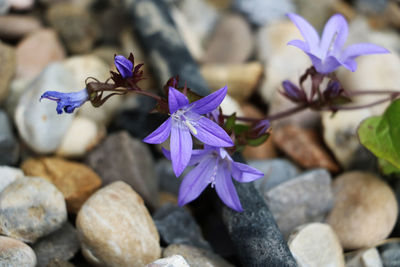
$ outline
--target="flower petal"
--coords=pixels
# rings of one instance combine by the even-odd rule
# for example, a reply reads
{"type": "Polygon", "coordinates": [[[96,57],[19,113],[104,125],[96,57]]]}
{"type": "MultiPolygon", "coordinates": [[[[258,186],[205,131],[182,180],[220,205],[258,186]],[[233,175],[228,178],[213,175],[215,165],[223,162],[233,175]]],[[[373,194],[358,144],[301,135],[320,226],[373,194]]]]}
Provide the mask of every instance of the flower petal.
{"type": "Polygon", "coordinates": [[[227,88],[226,86],[209,95],[204,97],[201,99],[196,101],[191,104],[191,111],[195,112],[199,114],[205,114],[213,111],[221,104],[227,93],[227,88]]]}
{"type": "Polygon", "coordinates": [[[309,51],[313,53],[319,50],[319,37],[317,32],[313,27],[313,26],[308,23],[305,19],[298,15],[293,13],[286,14],[293,23],[294,23],[301,33],[303,37],[309,48],[309,51]]]}
{"type": "Polygon", "coordinates": [[[195,149],[194,151],[193,149],[190,160],[188,164],[188,166],[191,166],[196,164],[200,162],[206,155],[210,153],[210,150],[202,149],[195,149]]]}
{"type": "Polygon", "coordinates": [[[115,55],[114,61],[116,68],[123,78],[127,78],[132,76],[133,75],[132,70],[133,72],[133,64],[130,60],[126,58],[122,55],[117,55],[116,57],[115,55]]]}
{"type": "Polygon", "coordinates": [[[228,134],[217,124],[213,122],[209,119],[202,116],[193,126],[197,131],[197,133],[192,133],[195,137],[204,143],[212,146],[219,147],[230,147],[234,145],[234,144],[228,134]]]}
{"type": "Polygon", "coordinates": [[[288,42],[287,45],[291,45],[296,47],[304,51],[305,52],[310,52],[309,49],[308,45],[303,41],[299,40],[292,40],[288,42]]]}
{"type": "Polygon", "coordinates": [[[322,36],[320,45],[321,51],[321,57],[324,58],[328,55],[330,51],[335,55],[341,51],[346,41],[348,34],[348,25],[346,19],[340,14],[334,14],[328,21],[325,25],[322,36]]]}
{"type": "Polygon", "coordinates": [[[229,207],[239,212],[243,211],[239,198],[233,183],[232,180],[230,172],[225,164],[219,164],[218,167],[215,185],[215,188],[220,199],[229,207]]]}
{"type": "Polygon", "coordinates": [[[172,87],[169,87],[168,99],[169,109],[169,110],[171,114],[186,105],[189,104],[189,101],[187,97],[176,89],[172,87]]]}
{"type": "Polygon", "coordinates": [[[164,156],[169,160],[171,160],[171,152],[163,147],[161,147],[161,150],[164,156]]]}
{"type": "Polygon", "coordinates": [[[391,53],[388,50],[380,46],[374,44],[366,43],[359,43],[348,46],[345,50],[344,50],[341,57],[343,61],[345,61],[349,59],[354,59],[359,56],[364,55],[374,54],[378,54],[391,53]]]}
{"type": "Polygon", "coordinates": [[[165,122],[154,131],[145,138],[144,137],[143,142],[144,142],[152,144],[159,144],[165,141],[168,137],[171,131],[171,118],[168,118],[165,122]]]}
{"type": "Polygon", "coordinates": [[[258,179],[263,177],[264,175],[261,171],[257,170],[257,169],[242,163],[237,162],[233,162],[232,167],[232,176],[239,182],[250,182],[258,179]]]}
{"type": "Polygon", "coordinates": [[[174,125],[171,129],[170,147],[171,151],[171,159],[174,172],[177,177],[182,174],[182,173],[188,164],[191,156],[192,150],[192,138],[190,132],[187,128],[179,127],[174,127],[174,125]]]}
{"type": "Polygon", "coordinates": [[[216,158],[209,157],[205,159],[185,176],[180,186],[178,200],[178,205],[182,206],[188,203],[197,198],[210,182],[211,177],[216,163],[216,158]]]}
{"type": "Polygon", "coordinates": [[[322,74],[327,74],[333,72],[339,67],[341,66],[341,62],[339,62],[337,58],[333,56],[329,56],[324,60],[323,61],[319,58],[318,58],[311,54],[308,54],[311,60],[313,65],[317,71],[318,72],[322,74]]]}

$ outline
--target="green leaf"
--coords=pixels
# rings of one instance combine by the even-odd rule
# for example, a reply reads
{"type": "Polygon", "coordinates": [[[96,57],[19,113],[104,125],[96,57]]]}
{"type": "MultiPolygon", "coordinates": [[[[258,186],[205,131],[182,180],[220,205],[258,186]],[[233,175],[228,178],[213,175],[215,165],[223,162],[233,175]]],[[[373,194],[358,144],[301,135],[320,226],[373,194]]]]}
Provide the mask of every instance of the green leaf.
{"type": "Polygon", "coordinates": [[[400,169],[398,168],[397,168],[390,163],[388,161],[381,158],[378,159],[379,166],[383,174],[387,175],[396,174],[400,174],[400,169]]]}
{"type": "Polygon", "coordinates": [[[235,125],[236,117],[236,113],[233,113],[232,115],[228,117],[226,122],[225,124],[225,128],[227,131],[231,131],[235,125]]]}
{"type": "Polygon", "coordinates": [[[378,157],[387,161],[396,168],[400,169],[400,100],[396,100],[389,106],[382,116],[377,116],[368,118],[361,123],[358,130],[358,134],[361,144],[368,149],[378,157]]]}
{"type": "Polygon", "coordinates": [[[234,129],[235,134],[238,135],[244,132],[249,130],[250,128],[250,126],[242,124],[235,124],[234,129]]]}
{"type": "Polygon", "coordinates": [[[268,133],[264,134],[257,138],[253,139],[247,139],[247,141],[248,145],[252,146],[256,146],[260,145],[266,141],[269,137],[270,135],[271,134],[268,133]]]}

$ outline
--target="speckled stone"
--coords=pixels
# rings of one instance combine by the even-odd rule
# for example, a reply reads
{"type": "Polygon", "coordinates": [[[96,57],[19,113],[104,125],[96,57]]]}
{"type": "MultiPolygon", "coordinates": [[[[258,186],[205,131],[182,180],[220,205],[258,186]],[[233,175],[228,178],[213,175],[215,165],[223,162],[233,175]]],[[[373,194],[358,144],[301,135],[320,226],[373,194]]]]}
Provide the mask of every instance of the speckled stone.
{"type": "Polygon", "coordinates": [[[36,267],[36,257],[34,252],[29,246],[22,242],[18,240],[4,236],[0,236],[0,266],[9,267],[36,267]]]}
{"type": "Polygon", "coordinates": [[[160,259],[153,262],[145,266],[148,267],[190,267],[190,266],[182,256],[178,255],[174,255],[169,257],[160,259]]]}
{"type": "Polygon", "coordinates": [[[4,190],[6,187],[12,183],[17,179],[22,178],[24,177],[24,173],[20,169],[7,166],[0,166],[0,192],[4,190]]]}

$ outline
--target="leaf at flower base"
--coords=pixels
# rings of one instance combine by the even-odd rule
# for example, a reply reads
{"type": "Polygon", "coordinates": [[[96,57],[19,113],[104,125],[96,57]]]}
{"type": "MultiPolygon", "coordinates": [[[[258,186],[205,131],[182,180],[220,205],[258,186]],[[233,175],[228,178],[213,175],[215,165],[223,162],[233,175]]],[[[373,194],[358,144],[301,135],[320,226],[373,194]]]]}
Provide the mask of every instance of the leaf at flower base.
{"type": "Polygon", "coordinates": [[[367,148],[379,158],[386,160],[396,168],[400,169],[400,100],[397,100],[388,107],[383,115],[368,118],[361,123],[358,130],[358,134],[361,144],[367,148]]]}
{"type": "Polygon", "coordinates": [[[250,126],[242,124],[235,124],[234,129],[235,134],[238,135],[244,132],[249,130],[250,128],[250,126]]]}
{"type": "Polygon", "coordinates": [[[236,117],[236,113],[233,113],[232,115],[228,117],[225,124],[225,128],[228,132],[232,131],[235,125],[236,117]]]}
{"type": "Polygon", "coordinates": [[[381,172],[385,175],[397,174],[398,176],[400,173],[400,169],[396,167],[386,160],[379,158],[378,161],[381,172]]]}
{"type": "Polygon", "coordinates": [[[271,134],[267,133],[265,134],[264,134],[257,138],[253,139],[247,139],[247,144],[251,146],[258,146],[265,142],[266,141],[267,141],[270,135],[271,134]]]}

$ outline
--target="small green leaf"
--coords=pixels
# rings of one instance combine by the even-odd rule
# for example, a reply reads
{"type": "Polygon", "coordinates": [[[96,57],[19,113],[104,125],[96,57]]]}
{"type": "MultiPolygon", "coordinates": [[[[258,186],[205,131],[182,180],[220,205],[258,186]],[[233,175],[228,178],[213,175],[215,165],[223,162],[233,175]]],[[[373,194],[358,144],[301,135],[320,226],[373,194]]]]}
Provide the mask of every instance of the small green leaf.
{"type": "Polygon", "coordinates": [[[236,119],[236,113],[233,113],[232,115],[228,117],[226,122],[225,125],[225,129],[229,132],[234,128],[236,119]]]}
{"type": "Polygon", "coordinates": [[[250,126],[242,124],[236,124],[234,127],[234,131],[236,135],[238,135],[244,132],[249,130],[250,128],[250,126]]]}
{"type": "Polygon", "coordinates": [[[269,138],[270,134],[269,133],[265,133],[267,134],[264,134],[257,138],[253,139],[247,139],[247,141],[248,145],[252,146],[256,146],[260,145],[265,142],[269,138]]]}
{"type": "Polygon", "coordinates": [[[378,159],[379,166],[383,174],[387,175],[394,174],[400,174],[400,169],[398,168],[397,168],[390,163],[388,161],[381,158],[378,159]]]}

